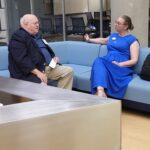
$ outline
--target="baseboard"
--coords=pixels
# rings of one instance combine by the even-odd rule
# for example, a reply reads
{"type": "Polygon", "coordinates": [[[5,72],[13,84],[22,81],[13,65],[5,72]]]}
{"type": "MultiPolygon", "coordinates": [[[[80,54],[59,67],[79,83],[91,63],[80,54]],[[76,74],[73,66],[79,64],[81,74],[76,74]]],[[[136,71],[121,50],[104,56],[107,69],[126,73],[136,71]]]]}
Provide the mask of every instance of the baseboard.
{"type": "Polygon", "coordinates": [[[127,100],[122,100],[122,107],[128,108],[140,111],[146,112],[150,112],[150,104],[146,104],[144,103],[138,102],[127,100]]]}

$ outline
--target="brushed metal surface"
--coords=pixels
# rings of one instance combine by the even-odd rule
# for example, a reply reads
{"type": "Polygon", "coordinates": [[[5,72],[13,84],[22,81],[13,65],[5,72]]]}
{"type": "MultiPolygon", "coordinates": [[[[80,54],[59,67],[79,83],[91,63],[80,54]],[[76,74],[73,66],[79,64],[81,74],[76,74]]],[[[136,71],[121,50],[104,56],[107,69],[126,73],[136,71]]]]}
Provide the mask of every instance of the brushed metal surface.
{"type": "MultiPolygon", "coordinates": [[[[80,92],[73,91],[59,88],[50,86],[46,86],[41,84],[34,83],[21,80],[19,80],[11,78],[0,77],[0,92],[6,95],[5,96],[3,99],[3,100],[7,99],[7,98],[6,94],[11,95],[19,96],[23,99],[30,100],[39,100],[43,99],[48,100],[76,100],[80,99],[85,100],[91,100],[95,99],[96,100],[100,100],[106,102],[104,101],[109,99],[105,98],[101,98],[93,95],[80,92]]],[[[12,96],[8,97],[10,98],[12,96]]],[[[109,100],[111,100],[110,98],[109,100]]],[[[13,99],[13,96],[12,97],[13,99]]]]}
{"type": "Polygon", "coordinates": [[[0,108],[0,149],[5,150],[63,150],[120,150],[121,144],[121,132],[120,125],[121,127],[120,114],[120,102],[118,101],[111,102],[109,101],[106,103],[96,102],[74,101],[60,101],[62,100],[54,101],[50,101],[38,100],[40,101],[35,101],[4,106],[5,107],[0,108]]]}
{"type": "Polygon", "coordinates": [[[120,101],[108,98],[103,98],[89,94],[67,90],[49,86],[46,86],[34,83],[10,78],[6,78],[0,77],[0,98],[4,103],[8,100],[14,100],[21,101],[22,103],[7,105],[0,107],[0,149],[5,150],[51,150],[97,150],[120,150],[121,144],[121,103],[120,101]],[[26,100],[29,102],[24,102],[26,100]]]}
{"type": "Polygon", "coordinates": [[[91,101],[87,100],[83,100],[77,99],[79,100],[71,100],[73,101],[67,100],[44,100],[32,101],[25,103],[21,103],[9,105],[6,105],[2,107],[0,107],[0,124],[6,123],[9,122],[17,121],[31,118],[36,117],[52,114],[68,111],[86,107],[90,106],[99,105],[110,105],[114,103],[121,103],[118,101],[112,101],[114,102],[107,101],[104,103],[101,101],[95,100],[91,101]]]}

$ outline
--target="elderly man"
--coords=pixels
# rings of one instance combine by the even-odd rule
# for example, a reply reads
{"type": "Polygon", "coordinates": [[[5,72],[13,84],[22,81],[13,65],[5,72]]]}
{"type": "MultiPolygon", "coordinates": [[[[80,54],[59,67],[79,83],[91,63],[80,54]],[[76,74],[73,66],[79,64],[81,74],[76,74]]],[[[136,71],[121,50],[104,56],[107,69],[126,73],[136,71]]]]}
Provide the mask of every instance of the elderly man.
{"type": "Polygon", "coordinates": [[[25,14],[20,20],[20,25],[21,27],[16,31],[15,31],[10,40],[9,45],[9,68],[10,74],[12,78],[20,79],[37,83],[42,83],[46,84],[48,83],[48,79],[54,80],[58,80],[58,87],[68,89],[72,89],[73,76],[73,72],[72,68],[66,66],[60,65],[59,64],[59,58],[55,56],[54,52],[53,51],[48,45],[46,41],[42,39],[38,32],[39,32],[39,23],[38,19],[35,15],[31,14],[25,14]]]}

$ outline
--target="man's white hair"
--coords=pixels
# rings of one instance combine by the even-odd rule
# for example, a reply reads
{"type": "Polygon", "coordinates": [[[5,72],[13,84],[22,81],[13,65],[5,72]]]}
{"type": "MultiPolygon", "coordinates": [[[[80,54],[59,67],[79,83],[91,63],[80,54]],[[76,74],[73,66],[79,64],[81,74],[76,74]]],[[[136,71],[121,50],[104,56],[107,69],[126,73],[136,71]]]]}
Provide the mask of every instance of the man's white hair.
{"type": "Polygon", "coordinates": [[[24,25],[28,24],[30,21],[32,16],[33,18],[33,16],[36,17],[35,15],[31,14],[25,14],[24,16],[20,18],[20,26],[23,27],[24,27],[24,25]]]}

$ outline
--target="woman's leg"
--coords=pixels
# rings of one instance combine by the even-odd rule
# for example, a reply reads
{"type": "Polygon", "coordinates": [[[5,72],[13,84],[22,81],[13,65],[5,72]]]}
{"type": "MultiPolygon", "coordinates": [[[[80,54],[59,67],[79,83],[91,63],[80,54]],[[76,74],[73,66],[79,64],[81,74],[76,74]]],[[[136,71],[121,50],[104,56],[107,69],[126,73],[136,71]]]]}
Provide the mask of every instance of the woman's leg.
{"type": "Polygon", "coordinates": [[[107,71],[104,64],[102,59],[101,58],[97,58],[94,62],[92,67],[91,76],[91,89],[93,94],[100,96],[106,97],[106,95],[104,89],[105,88],[107,88],[107,71]]]}

